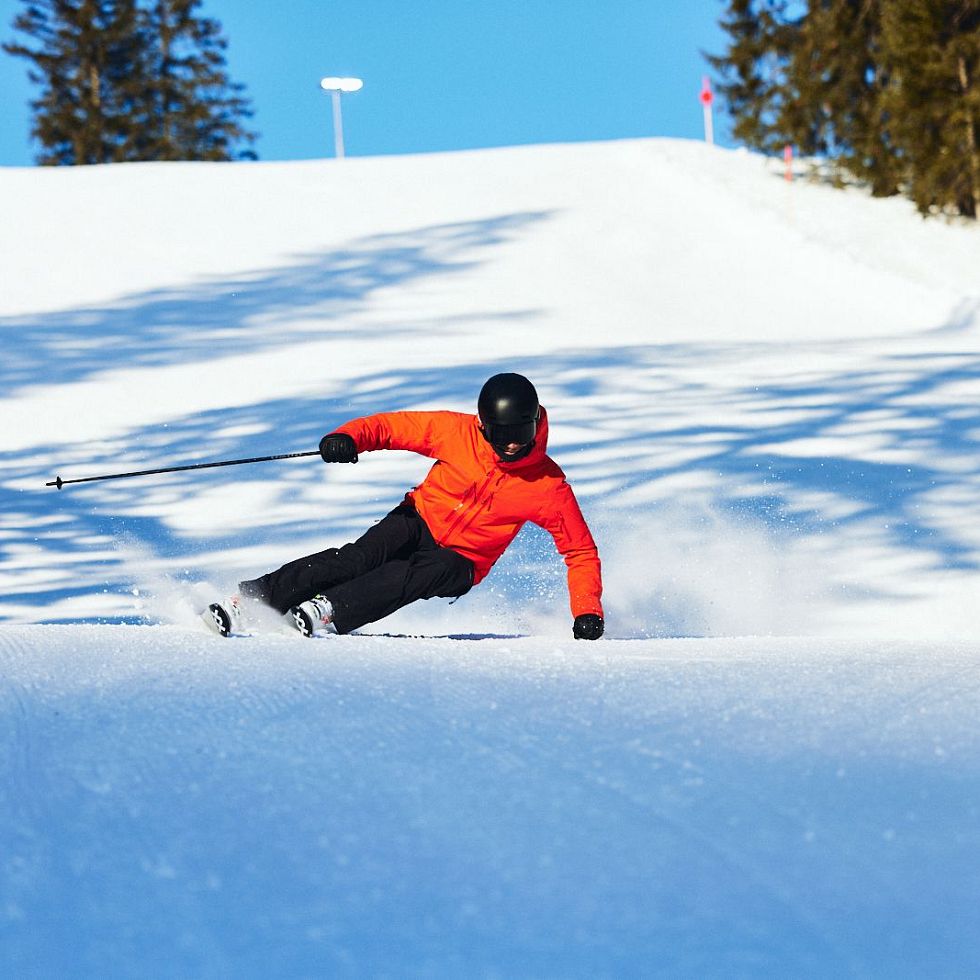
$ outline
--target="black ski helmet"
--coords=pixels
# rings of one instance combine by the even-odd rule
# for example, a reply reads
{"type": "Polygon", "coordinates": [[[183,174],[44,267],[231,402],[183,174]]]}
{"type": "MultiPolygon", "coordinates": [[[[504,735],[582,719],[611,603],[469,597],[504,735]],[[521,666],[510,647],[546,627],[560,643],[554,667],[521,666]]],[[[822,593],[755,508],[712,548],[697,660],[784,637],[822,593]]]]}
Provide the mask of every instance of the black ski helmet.
{"type": "Polygon", "coordinates": [[[539,415],[539,405],[537,393],[532,383],[522,375],[511,373],[502,373],[491,377],[484,385],[478,398],[478,412],[484,436],[502,458],[512,461],[522,458],[533,448],[539,415]],[[523,449],[511,454],[505,453],[505,447],[511,444],[519,444],[523,449]]]}

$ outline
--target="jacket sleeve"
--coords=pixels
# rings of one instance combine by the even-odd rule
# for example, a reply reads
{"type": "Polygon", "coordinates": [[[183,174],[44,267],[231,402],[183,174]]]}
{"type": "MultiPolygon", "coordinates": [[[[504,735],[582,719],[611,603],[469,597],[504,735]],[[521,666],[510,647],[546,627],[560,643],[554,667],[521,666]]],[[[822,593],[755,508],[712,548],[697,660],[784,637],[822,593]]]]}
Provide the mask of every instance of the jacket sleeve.
{"type": "Polygon", "coordinates": [[[335,431],[346,433],[353,437],[359,453],[385,449],[412,451],[433,458],[438,458],[453,416],[451,412],[394,412],[378,414],[351,420],[338,427],[335,431]]]}
{"type": "Polygon", "coordinates": [[[563,480],[553,495],[549,495],[551,504],[536,522],[550,533],[567,566],[569,598],[573,617],[589,613],[603,615],[601,603],[602,586],[601,579],[601,566],[596,545],[570,485],[563,480]]]}

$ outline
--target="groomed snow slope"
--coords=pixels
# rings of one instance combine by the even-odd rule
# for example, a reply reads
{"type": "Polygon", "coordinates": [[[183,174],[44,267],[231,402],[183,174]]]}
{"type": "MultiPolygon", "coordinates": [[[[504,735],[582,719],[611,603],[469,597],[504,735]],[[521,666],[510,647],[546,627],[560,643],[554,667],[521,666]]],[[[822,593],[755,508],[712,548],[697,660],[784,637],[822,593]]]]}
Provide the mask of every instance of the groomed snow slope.
{"type": "Polygon", "coordinates": [[[0,802],[3,875],[0,963],[4,976],[687,976],[968,977],[980,964],[976,919],[980,830],[980,654],[971,646],[745,639],[626,641],[584,645],[531,638],[419,639],[365,636],[306,641],[289,637],[219,642],[175,627],[10,626],[0,630],[0,733],[7,750],[0,802]]]}
{"type": "MultiPolygon", "coordinates": [[[[679,141],[648,140],[397,158],[238,166],[175,164],[0,172],[9,217],[0,228],[0,343],[0,550],[0,616],[10,622],[166,619],[175,615],[169,584],[208,577],[219,586],[355,533],[386,511],[427,470],[425,460],[381,455],[327,472],[311,460],[49,491],[47,480],[314,448],[324,431],[355,414],[424,407],[470,410],[483,379],[498,369],[522,370],[535,379],[553,420],[552,446],[602,539],[610,617],[620,635],[769,633],[974,636],[973,598],[980,541],[978,469],[980,237],[977,228],[922,221],[904,200],[880,200],[781,177],[758,157],[679,141]]],[[[528,533],[484,590],[459,604],[440,631],[512,629],[514,572],[532,566],[554,570],[550,542],[528,533]]],[[[428,611],[393,628],[429,632],[428,611]]],[[[545,594],[562,593],[561,575],[554,571],[545,594]]],[[[554,629],[567,632],[559,601],[554,629]]]]}
{"type": "Polygon", "coordinates": [[[980,231],[968,225],[922,221],[906,203],[782,178],[759,157],[676,141],[652,140],[319,163],[0,170],[5,219],[0,228],[0,676],[0,975],[678,975],[971,976],[980,972],[980,843],[976,597],[980,564],[980,231]],[[483,379],[501,369],[533,377],[552,418],[552,452],[572,480],[603,553],[607,637],[597,644],[572,643],[562,567],[547,536],[527,528],[484,585],[457,603],[419,603],[354,638],[259,636],[224,643],[202,632],[195,610],[239,579],[361,532],[426,473],[425,459],[373,453],[351,468],[305,460],[49,489],[46,480],[315,448],[322,433],[355,414],[416,407],[470,410],[483,379]]]}

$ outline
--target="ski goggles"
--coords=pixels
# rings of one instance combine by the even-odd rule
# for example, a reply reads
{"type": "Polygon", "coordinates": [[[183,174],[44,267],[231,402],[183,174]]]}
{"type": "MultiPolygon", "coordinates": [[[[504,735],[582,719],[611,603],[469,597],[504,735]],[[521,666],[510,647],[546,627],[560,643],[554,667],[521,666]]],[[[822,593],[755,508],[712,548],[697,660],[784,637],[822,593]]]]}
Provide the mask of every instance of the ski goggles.
{"type": "Polygon", "coordinates": [[[534,440],[536,433],[537,419],[514,424],[484,423],[484,436],[492,446],[505,446],[513,444],[523,446],[528,444],[534,440]]]}

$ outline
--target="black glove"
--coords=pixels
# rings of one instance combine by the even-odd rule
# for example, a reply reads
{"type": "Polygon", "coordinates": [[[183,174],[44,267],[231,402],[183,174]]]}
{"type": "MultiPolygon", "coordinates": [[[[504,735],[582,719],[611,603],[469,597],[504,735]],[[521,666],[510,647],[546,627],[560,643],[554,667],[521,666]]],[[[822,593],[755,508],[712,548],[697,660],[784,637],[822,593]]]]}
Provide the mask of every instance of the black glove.
{"type": "Polygon", "coordinates": [[[319,452],[325,463],[356,463],[358,459],[356,444],[353,438],[345,433],[331,433],[323,437],[319,444],[319,452]]]}
{"type": "Polygon", "coordinates": [[[602,617],[596,614],[589,613],[577,616],[574,621],[573,628],[573,635],[575,639],[580,639],[595,640],[599,638],[603,635],[604,627],[604,622],[602,617]]]}

